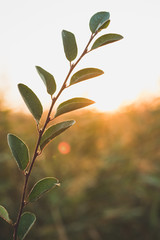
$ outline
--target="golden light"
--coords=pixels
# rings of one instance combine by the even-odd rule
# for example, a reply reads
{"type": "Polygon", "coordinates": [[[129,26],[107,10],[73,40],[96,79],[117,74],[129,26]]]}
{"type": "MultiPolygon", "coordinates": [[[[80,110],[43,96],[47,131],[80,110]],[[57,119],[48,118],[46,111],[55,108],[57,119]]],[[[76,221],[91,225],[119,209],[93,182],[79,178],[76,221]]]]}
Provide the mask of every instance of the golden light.
{"type": "Polygon", "coordinates": [[[94,100],[96,103],[95,107],[101,111],[114,111],[124,105],[129,104],[141,97],[143,92],[159,95],[160,91],[160,87],[158,83],[160,77],[159,64],[159,51],[160,33],[158,24],[160,21],[159,9],[160,1],[148,1],[145,7],[145,12],[143,2],[137,1],[132,4],[125,0],[125,10],[120,2],[108,1],[106,7],[106,1],[102,0],[99,8],[99,2],[92,2],[92,8],[85,2],[85,12],[82,2],[69,1],[63,1],[63,9],[61,1],[53,3],[53,1],[43,2],[37,5],[36,1],[32,1],[32,5],[28,0],[23,5],[21,0],[17,0],[8,8],[7,0],[3,2],[3,7],[0,16],[2,33],[0,48],[1,53],[0,62],[0,87],[5,94],[6,104],[12,108],[19,109],[23,111],[25,108],[17,88],[17,84],[21,83],[25,84],[35,92],[44,106],[48,109],[50,99],[46,94],[44,86],[35,69],[34,65],[39,65],[54,75],[58,88],[67,75],[69,66],[64,54],[62,43],[61,34],[62,29],[67,29],[75,34],[78,46],[79,56],[82,52],[85,44],[90,36],[90,32],[88,24],[90,18],[95,12],[103,9],[111,13],[111,24],[106,32],[116,32],[123,35],[124,40],[89,53],[78,66],[76,71],[86,67],[95,67],[101,69],[106,73],[94,80],[94,79],[71,88],[69,94],[60,99],[61,102],[73,97],[87,97],[94,100]],[[150,15],[150,21],[146,26],[146,20],[150,15]],[[83,11],[83,18],[80,16],[83,11]],[[147,33],[150,28],[150,34],[147,33]],[[153,42],[153,34],[154,36],[154,45],[153,42]],[[66,16],[66,8],[68,13],[66,16]]]}

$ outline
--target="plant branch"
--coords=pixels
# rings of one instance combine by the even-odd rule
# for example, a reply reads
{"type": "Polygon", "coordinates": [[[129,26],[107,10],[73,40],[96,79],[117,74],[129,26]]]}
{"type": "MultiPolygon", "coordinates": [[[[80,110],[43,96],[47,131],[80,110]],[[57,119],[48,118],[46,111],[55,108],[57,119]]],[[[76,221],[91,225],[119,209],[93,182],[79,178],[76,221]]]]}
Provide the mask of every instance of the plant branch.
{"type": "MultiPolygon", "coordinates": [[[[26,205],[25,200],[27,189],[29,178],[36,159],[39,154],[38,150],[41,139],[42,136],[48,124],[51,120],[50,118],[51,114],[52,111],[55,104],[55,103],[63,91],[66,87],[66,85],[67,81],[71,74],[73,70],[77,65],[82,58],[88,53],[88,47],[91,42],[95,36],[96,34],[92,34],[84,50],[76,62],[73,64],[70,63],[70,68],[68,73],[61,88],[56,96],[52,98],[52,102],[49,110],[44,124],[41,130],[38,126],[37,127],[39,135],[33,156],[32,160],[30,164],[28,172],[26,172],[25,177],[24,185],[22,194],[20,206],[16,222],[14,225],[14,227],[13,240],[16,240],[17,238],[17,234],[18,228],[20,221],[21,216],[23,211],[23,209],[25,206],[26,205]]],[[[52,121],[54,119],[53,117],[52,121]]]]}

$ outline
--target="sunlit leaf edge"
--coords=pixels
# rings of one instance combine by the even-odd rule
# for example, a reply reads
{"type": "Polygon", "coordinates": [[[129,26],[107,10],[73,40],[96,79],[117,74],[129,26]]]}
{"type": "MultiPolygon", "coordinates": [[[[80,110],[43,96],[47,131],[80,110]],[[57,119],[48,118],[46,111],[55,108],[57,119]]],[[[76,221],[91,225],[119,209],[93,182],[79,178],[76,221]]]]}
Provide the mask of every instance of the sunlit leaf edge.
{"type": "Polygon", "coordinates": [[[90,105],[95,103],[95,102],[89,99],[85,98],[74,98],[70,99],[64,102],[59,105],[56,112],[55,117],[57,117],[65,113],[71,112],[72,111],[77,110],[81,108],[86,107],[90,105]],[[68,106],[68,111],[67,109],[68,106]]]}
{"type": "Polygon", "coordinates": [[[56,137],[72,126],[75,122],[74,120],[69,120],[71,121],[66,121],[58,123],[48,128],[43,135],[40,142],[40,148],[41,150],[50,142],[56,137]],[[57,128],[57,131],[54,132],[53,131],[54,129],[56,130],[57,128]],[[48,133],[51,135],[48,137],[47,136],[48,133]],[[53,132],[53,133],[51,134],[48,132],[53,132]],[[63,126],[62,127],[63,128],[59,128],[59,127],[63,126]],[[65,126],[62,125],[67,125],[65,126]]]}
{"type": "Polygon", "coordinates": [[[102,46],[108,45],[109,44],[120,40],[123,39],[123,36],[119,34],[110,33],[108,34],[103,35],[97,39],[96,40],[93,44],[91,48],[91,50],[93,50],[102,46]],[[110,38],[111,36],[114,37],[118,37],[116,38],[110,38]]]}
{"type": "Polygon", "coordinates": [[[38,73],[45,85],[48,93],[49,94],[52,96],[55,93],[56,89],[56,83],[53,75],[41,67],[39,66],[35,66],[38,73]],[[45,75],[47,75],[47,79],[46,77],[45,75]]]}
{"type": "Polygon", "coordinates": [[[108,20],[99,28],[98,27],[98,32],[99,32],[104,29],[108,28],[108,27],[110,24],[111,20],[110,19],[108,20]]]}
{"type": "Polygon", "coordinates": [[[24,141],[15,135],[10,133],[8,133],[7,136],[7,141],[12,154],[20,170],[24,171],[28,166],[29,164],[29,151],[28,147],[24,142],[24,141]],[[24,166],[22,166],[21,160],[22,160],[21,158],[18,160],[15,155],[13,147],[11,145],[11,137],[13,141],[13,138],[16,139],[17,142],[17,139],[21,147],[23,146],[24,150],[23,148],[23,152],[25,149],[26,155],[27,153],[26,158],[26,159],[25,163],[26,162],[24,166]]]}
{"type": "Polygon", "coordinates": [[[39,99],[35,93],[27,86],[25,84],[19,83],[18,86],[18,88],[23,99],[29,110],[32,114],[34,118],[35,118],[38,123],[41,117],[43,112],[43,108],[41,103],[39,99]],[[24,90],[28,92],[27,94],[27,96],[29,92],[32,96],[33,104],[31,105],[24,95],[23,90],[24,92],[24,90]],[[38,113],[37,111],[38,108],[38,113]]]}
{"type": "Polygon", "coordinates": [[[71,32],[66,30],[62,30],[62,36],[63,44],[65,55],[68,60],[69,61],[71,62],[72,61],[76,58],[78,53],[78,49],[76,40],[75,35],[71,32]],[[67,39],[66,37],[67,34],[67,39]],[[69,39],[70,37],[70,41],[69,39]]]}
{"type": "MultiPolygon", "coordinates": [[[[31,229],[34,224],[36,220],[36,218],[35,214],[34,214],[30,212],[24,212],[21,217],[17,232],[18,238],[19,240],[23,240],[31,229]],[[20,229],[21,225],[21,222],[26,215],[32,216],[32,221],[27,230],[23,235],[22,237],[21,235],[20,229]]],[[[24,229],[24,227],[22,226],[23,231],[24,229]]]]}
{"type": "Polygon", "coordinates": [[[10,224],[12,224],[12,220],[10,219],[8,211],[7,212],[6,208],[4,208],[1,204],[0,206],[0,218],[1,218],[10,224]],[[3,210],[3,214],[2,211],[1,210],[3,210]]]}
{"type": "Polygon", "coordinates": [[[103,29],[103,26],[105,29],[105,23],[109,20],[110,16],[110,13],[105,11],[100,11],[102,12],[98,12],[93,15],[90,20],[89,25],[90,29],[92,33],[96,33],[95,32],[103,29]]]}
{"type": "Polygon", "coordinates": [[[27,203],[34,202],[38,200],[40,198],[46,193],[50,191],[57,186],[60,186],[59,180],[57,178],[53,177],[46,177],[40,180],[36,183],[34,185],[28,195],[27,199],[27,203]],[[44,181],[48,180],[53,180],[55,181],[56,179],[56,183],[54,182],[50,188],[46,190],[41,193],[38,194],[37,197],[33,197],[32,195],[36,193],[34,193],[42,182],[44,183],[44,181]]]}
{"type": "Polygon", "coordinates": [[[70,82],[70,86],[77,83],[87,80],[89,80],[90,79],[101,75],[104,74],[104,71],[100,70],[102,69],[94,68],[86,68],[82,69],[78,71],[71,77],[70,82]],[[88,72],[90,73],[87,73],[88,72]]]}

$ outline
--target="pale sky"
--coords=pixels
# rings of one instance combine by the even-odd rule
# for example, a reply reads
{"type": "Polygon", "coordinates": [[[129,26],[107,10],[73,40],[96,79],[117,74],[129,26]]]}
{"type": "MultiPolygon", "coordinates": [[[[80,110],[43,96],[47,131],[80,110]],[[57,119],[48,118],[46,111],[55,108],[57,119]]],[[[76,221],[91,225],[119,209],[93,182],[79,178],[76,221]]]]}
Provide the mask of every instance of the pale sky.
{"type": "Polygon", "coordinates": [[[117,33],[123,35],[124,39],[120,41],[100,48],[92,52],[85,57],[76,68],[74,72],[87,67],[96,67],[101,69],[106,73],[101,76],[76,85],[66,90],[59,100],[59,102],[74,97],[86,97],[96,101],[95,107],[101,110],[114,110],[123,104],[127,104],[139,99],[148,97],[153,95],[160,96],[160,27],[160,0],[100,0],[96,1],[90,0],[27,0],[0,0],[0,30],[1,34],[0,41],[0,86],[9,104],[18,109],[25,108],[23,102],[17,88],[17,83],[24,83],[34,91],[40,99],[44,106],[50,105],[50,98],[47,94],[42,81],[36,71],[35,66],[39,65],[54,75],[56,81],[59,89],[69,69],[69,64],[65,57],[62,44],[61,33],[63,29],[70,31],[74,33],[77,41],[79,55],[80,55],[91,34],[89,28],[89,21],[92,15],[100,11],[109,11],[111,22],[109,27],[101,32],[99,36],[108,33],[117,33]]]}

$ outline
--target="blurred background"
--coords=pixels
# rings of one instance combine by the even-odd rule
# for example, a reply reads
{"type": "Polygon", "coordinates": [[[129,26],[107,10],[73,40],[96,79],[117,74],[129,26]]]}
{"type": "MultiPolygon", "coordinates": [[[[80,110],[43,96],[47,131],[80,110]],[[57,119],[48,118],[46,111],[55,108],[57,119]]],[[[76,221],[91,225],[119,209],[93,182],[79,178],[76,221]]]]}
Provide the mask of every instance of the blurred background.
{"type": "MultiPolygon", "coordinates": [[[[120,111],[115,113],[102,113],[88,110],[78,111],[74,114],[66,114],[65,119],[76,119],[76,124],[49,144],[37,161],[32,173],[30,180],[29,189],[40,179],[48,176],[53,176],[59,179],[61,186],[53,190],[33,204],[27,206],[26,210],[35,213],[37,217],[37,221],[28,235],[25,239],[40,240],[44,239],[49,240],[53,239],[60,240],[79,240],[83,239],[90,240],[110,239],[114,240],[137,239],[141,240],[152,239],[160,239],[160,121],[160,99],[155,99],[153,102],[139,105],[135,104],[131,105],[120,111]]],[[[7,208],[12,219],[16,218],[20,198],[20,194],[23,184],[23,177],[19,171],[7,145],[6,136],[8,132],[14,133],[26,142],[30,148],[31,156],[35,145],[36,133],[35,123],[31,116],[9,110],[4,109],[1,102],[0,121],[0,138],[1,142],[0,147],[0,190],[1,194],[0,200],[1,204],[7,208]]],[[[12,231],[7,223],[0,219],[0,239],[5,240],[11,239],[12,231]]]]}
{"type": "MultiPolygon", "coordinates": [[[[102,76],[79,84],[67,90],[59,100],[59,103],[70,98],[80,96],[91,98],[97,102],[94,106],[65,115],[57,120],[76,119],[76,124],[49,144],[37,161],[33,170],[30,180],[29,189],[40,179],[49,176],[58,178],[62,186],[53,190],[37,202],[27,206],[26,210],[35,213],[37,217],[37,221],[26,239],[39,240],[83,240],[118,240],[145,240],[160,239],[160,96],[159,82],[160,78],[159,62],[160,50],[159,46],[160,38],[159,25],[160,19],[159,10],[160,4],[158,0],[145,0],[130,2],[126,0],[118,1],[82,1],[76,2],[72,0],[65,1],[37,0],[24,2],[19,0],[11,1],[0,1],[0,28],[1,32],[0,47],[1,54],[0,59],[0,189],[0,204],[7,208],[11,218],[15,221],[20,199],[20,194],[23,184],[23,177],[19,171],[7,145],[7,133],[13,133],[22,139],[29,147],[32,156],[34,149],[37,135],[35,122],[29,113],[17,89],[17,84],[21,82],[32,88],[43,104],[45,111],[50,104],[50,100],[46,93],[45,88],[36,71],[34,66],[38,65],[46,69],[54,75],[59,89],[68,71],[69,65],[64,55],[61,37],[62,28],[75,33],[80,54],[88,40],[90,33],[88,23],[91,16],[98,11],[109,11],[111,15],[111,24],[106,31],[122,34],[124,39],[91,53],[82,60],[76,70],[87,67],[96,67],[101,69],[106,73],[102,76]]],[[[0,218],[0,240],[12,239],[12,229],[0,218]]],[[[42,123],[46,113],[44,112],[42,123]]]]}

